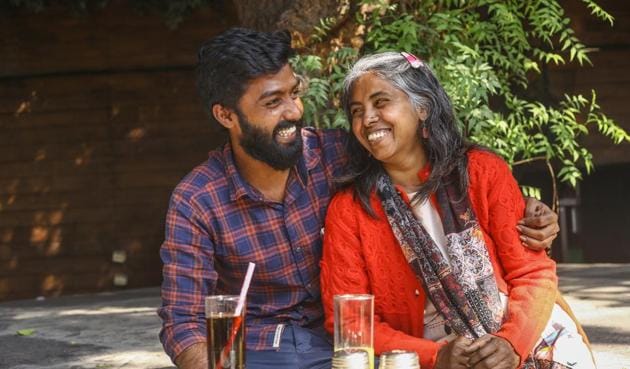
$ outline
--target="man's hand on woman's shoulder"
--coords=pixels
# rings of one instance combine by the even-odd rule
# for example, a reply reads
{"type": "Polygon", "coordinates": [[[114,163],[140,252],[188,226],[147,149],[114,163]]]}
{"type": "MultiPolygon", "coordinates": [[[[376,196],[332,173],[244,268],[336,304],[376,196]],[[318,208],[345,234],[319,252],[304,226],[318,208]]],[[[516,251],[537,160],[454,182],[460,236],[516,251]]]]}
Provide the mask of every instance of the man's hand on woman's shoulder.
{"type": "Polygon", "coordinates": [[[517,227],[519,231],[521,240],[524,246],[537,251],[550,249],[553,241],[557,236],[559,231],[558,218],[557,214],[550,209],[547,205],[540,201],[530,197],[525,197],[526,206],[525,213],[525,217],[519,221],[517,227]]]}

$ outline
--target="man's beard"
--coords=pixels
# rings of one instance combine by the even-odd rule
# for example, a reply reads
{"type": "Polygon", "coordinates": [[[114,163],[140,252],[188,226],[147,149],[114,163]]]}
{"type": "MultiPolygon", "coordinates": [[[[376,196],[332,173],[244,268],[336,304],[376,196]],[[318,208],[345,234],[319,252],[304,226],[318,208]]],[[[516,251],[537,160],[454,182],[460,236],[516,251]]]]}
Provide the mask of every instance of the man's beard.
{"type": "Polygon", "coordinates": [[[249,122],[241,111],[236,112],[239,119],[242,135],[239,142],[244,151],[254,158],[267,164],[277,170],[285,170],[290,168],[296,164],[302,154],[302,140],[300,132],[303,125],[302,121],[282,121],[277,124],[273,131],[271,136],[262,129],[249,122]],[[274,140],[279,130],[296,126],[296,136],[293,142],[286,144],[280,144],[274,140]]]}

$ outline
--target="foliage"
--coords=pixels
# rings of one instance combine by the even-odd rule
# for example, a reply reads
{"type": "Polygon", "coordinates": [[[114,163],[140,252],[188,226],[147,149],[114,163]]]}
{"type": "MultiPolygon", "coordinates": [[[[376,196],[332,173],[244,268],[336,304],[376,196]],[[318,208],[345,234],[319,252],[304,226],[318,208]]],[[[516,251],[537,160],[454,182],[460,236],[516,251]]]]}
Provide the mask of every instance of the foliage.
{"type": "MultiPolygon", "coordinates": [[[[339,84],[347,67],[361,54],[390,50],[412,52],[428,61],[451,97],[462,128],[471,140],[490,147],[514,165],[540,159],[559,166],[558,179],[575,185],[582,177],[581,168],[589,172],[592,168],[592,156],[579,140],[595,129],[617,144],[630,141],[630,136],[613,121],[602,113],[596,101],[596,91],[587,96],[567,94],[558,101],[552,101],[536,91],[547,65],[575,62],[582,66],[589,64],[588,49],[577,39],[562,8],[556,0],[410,0],[395,2],[384,0],[361,0],[353,24],[348,25],[325,45],[321,43],[327,27],[335,21],[328,19],[322,21],[310,43],[303,45],[303,55],[294,59],[297,71],[310,77],[311,84],[306,101],[306,120],[316,126],[327,127],[348,126],[344,116],[339,113],[339,84]]],[[[582,0],[594,16],[613,25],[613,17],[591,0],[582,0]]]]}
{"type": "MultiPolygon", "coordinates": [[[[161,15],[170,28],[174,28],[188,15],[194,10],[212,3],[214,0],[129,0],[130,4],[137,10],[141,12],[155,12],[161,15]]],[[[54,3],[58,3],[70,8],[78,13],[84,13],[96,9],[105,7],[109,2],[109,0],[59,0],[55,1],[49,0],[8,0],[8,3],[3,5],[6,8],[18,8],[22,7],[35,12],[41,11],[54,3]]]]}

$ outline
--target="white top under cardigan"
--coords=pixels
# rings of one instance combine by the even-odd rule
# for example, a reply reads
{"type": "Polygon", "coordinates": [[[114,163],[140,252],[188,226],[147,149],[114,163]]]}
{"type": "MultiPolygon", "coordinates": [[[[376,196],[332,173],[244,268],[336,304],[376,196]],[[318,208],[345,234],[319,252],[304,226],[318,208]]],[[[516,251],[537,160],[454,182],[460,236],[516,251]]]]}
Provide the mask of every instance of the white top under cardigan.
{"type": "MultiPolygon", "coordinates": [[[[446,250],[447,241],[439,213],[428,199],[420,203],[416,202],[412,204],[412,210],[415,217],[422,225],[436,244],[450,265],[450,259],[446,250]]],[[[425,302],[424,317],[424,330],[423,337],[436,342],[445,340],[450,341],[456,338],[456,336],[450,327],[446,324],[446,320],[436,309],[434,305],[428,297],[425,302]]],[[[505,309],[507,305],[507,296],[501,293],[500,297],[505,309]]],[[[417,193],[407,193],[410,200],[417,193]]]]}

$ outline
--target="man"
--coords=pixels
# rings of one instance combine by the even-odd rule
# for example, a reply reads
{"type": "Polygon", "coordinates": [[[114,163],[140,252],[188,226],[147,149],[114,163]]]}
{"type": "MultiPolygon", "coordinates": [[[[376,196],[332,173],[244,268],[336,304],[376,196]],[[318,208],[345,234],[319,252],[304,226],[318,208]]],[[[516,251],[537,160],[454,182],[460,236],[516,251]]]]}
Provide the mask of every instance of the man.
{"type": "MultiPolygon", "coordinates": [[[[238,294],[249,261],[256,263],[256,271],[248,294],[246,326],[247,364],[248,369],[271,368],[330,368],[331,348],[330,339],[323,329],[319,285],[319,263],[321,256],[321,237],[327,205],[333,193],[334,179],[342,173],[346,160],[345,147],[346,133],[339,130],[319,130],[302,127],[303,106],[300,97],[303,86],[287,62],[293,53],[288,32],[265,33],[236,28],[219,35],[202,46],[199,53],[198,78],[199,90],[211,119],[228,130],[229,141],[223,148],[211,152],[208,159],[183,179],[173,192],[167,217],[165,241],[161,249],[163,266],[162,307],[158,310],[164,324],[160,336],[166,352],[178,366],[186,369],[207,367],[204,310],[204,296],[212,294],[238,294]]],[[[528,205],[528,213],[543,215],[524,219],[521,231],[530,247],[544,248],[550,245],[557,232],[556,216],[543,204],[534,202],[528,205]]]]}

